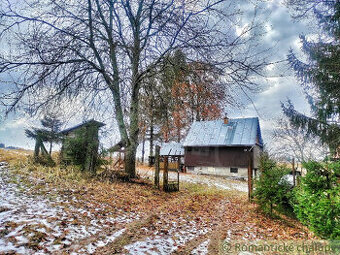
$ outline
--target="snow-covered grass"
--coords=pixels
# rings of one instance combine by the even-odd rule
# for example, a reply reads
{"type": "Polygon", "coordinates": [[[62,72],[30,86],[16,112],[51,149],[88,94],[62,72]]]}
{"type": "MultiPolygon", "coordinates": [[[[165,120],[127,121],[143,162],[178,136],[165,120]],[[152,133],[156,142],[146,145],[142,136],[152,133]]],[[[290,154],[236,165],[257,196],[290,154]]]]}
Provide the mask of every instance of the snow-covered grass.
{"type": "Polygon", "coordinates": [[[87,245],[86,249],[81,249],[77,252],[81,252],[79,253],[82,254],[86,253],[93,254],[98,248],[103,247],[104,247],[110,243],[112,243],[116,238],[120,236],[124,233],[125,229],[120,229],[122,230],[119,230],[110,235],[104,237],[103,240],[97,240],[87,245]]]}
{"type": "Polygon", "coordinates": [[[149,236],[142,240],[129,244],[124,247],[128,252],[128,254],[155,254],[163,255],[170,254],[177,250],[179,246],[180,247],[184,246],[188,242],[194,239],[211,231],[211,226],[199,224],[194,220],[188,221],[180,217],[176,222],[166,223],[159,221],[158,223],[164,225],[162,226],[168,230],[164,233],[157,231],[153,232],[151,236],[149,236]]]}
{"type": "Polygon", "coordinates": [[[207,239],[207,240],[203,242],[196,248],[191,252],[191,255],[208,255],[208,248],[210,241],[210,239],[207,239]]]}
{"type": "Polygon", "coordinates": [[[115,237],[122,233],[122,229],[110,235],[106,235],[106,232],[110,232],[117,225],[126,224],[139,219],[139,215],[132,213],[123,213],[118,216],[109,215],[104,218],[98,218],[96,217],[105,206],[94,208],[87,206],[84,208],[78,208],[73,205],[76,202],[72,196],[68,199],[60,196],[50,199],[46,198],[48,194],[43,195],[29,195],[30,187],[24,185],[10,173],[5,163],[1,162],[0,167],[0,252],[15,252],[18,254],[35,254],[38,250],[40,254],[46,254],[64,249],[69,250],[82,250],[82,254],[87,253],[93,253],[96,248],[104,246],[113,241],[115,237]],[[87,244],[86,239],[90,240],[90,237],[95,237],[96,241],[87,244]],[[77,244],[82,240],[82,245],[77,244]],[[83,246],[87,247],[82,249],[83,246]]]}

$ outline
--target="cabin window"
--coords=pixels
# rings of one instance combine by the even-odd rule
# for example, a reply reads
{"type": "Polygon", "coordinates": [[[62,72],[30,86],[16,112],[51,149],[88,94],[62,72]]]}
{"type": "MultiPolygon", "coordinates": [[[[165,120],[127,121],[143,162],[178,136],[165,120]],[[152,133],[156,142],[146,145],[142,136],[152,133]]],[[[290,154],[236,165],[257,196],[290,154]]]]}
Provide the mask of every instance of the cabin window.
{"type": "Polygon", "coordinates": [[[232,167],[230,169],[230,173],[238,173],[238,168],[232,167]]]}

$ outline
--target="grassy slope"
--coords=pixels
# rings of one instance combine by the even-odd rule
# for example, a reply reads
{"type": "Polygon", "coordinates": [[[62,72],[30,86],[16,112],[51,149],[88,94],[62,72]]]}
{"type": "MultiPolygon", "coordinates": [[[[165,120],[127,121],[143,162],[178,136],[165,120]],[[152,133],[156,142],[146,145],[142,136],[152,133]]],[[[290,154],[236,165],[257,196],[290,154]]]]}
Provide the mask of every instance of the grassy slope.
{"type": "Polygon", "coordinates": [[[224,191],[214,188],[196,184],[181,183],[181,191],[174,193],[167,193],[154,189],[151,185],[119,182],[108,182],[84,175],[75,168],[45,167],[33,164],[27,155],[28,151],[8,151],[0,150],[0,161],[7,161],[15,173],[22,176],[27,185],[34,185],[36,193],[42,194],[47,193],[53,197],[53,191],[57,195],[68,195],[76,197],[75,206],[80,207],[89,202],[95,206],[105,204],[110,212],[135,212],[141,215],[139,219],[127,225],[124,233],[112,243],[98,250],[98,254],[111,254],[115,252],[122,252],[125,245],[140,240],[152,235],[155,231],[166,233],[167,229],[172,223],[182,219],[187,222],[194,221],[203,229],[208,228],[209,232],[191,240],[183,247],[178,248],[175,254],[186,254],[205,240],[210,238],[209,254],[218,254],[222,243],[224,239],[239,240],[271,239],[284,240],[308,239],[313,236],[296,221],[291,219],[271,219],[257,211],[256,205],[247,202],[246,193],[231,191],[224,191]]]}

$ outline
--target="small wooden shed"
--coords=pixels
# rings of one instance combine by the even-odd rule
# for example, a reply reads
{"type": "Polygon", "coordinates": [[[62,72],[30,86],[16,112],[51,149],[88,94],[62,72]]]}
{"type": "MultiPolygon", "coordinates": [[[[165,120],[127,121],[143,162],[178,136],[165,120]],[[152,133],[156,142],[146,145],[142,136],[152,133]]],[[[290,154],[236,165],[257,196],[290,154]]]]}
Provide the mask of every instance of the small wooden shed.
{"type": "MultiPolygon", "coordinates": [[[[169,142],[167,143],[163,143],[161,146],[160,152],[160,156],[164,158],[166,156],[167,156],[169,160],[168,165],[169,170],[175,170],[175,171],[179,170],[183,172],[184,168],[183,169],[184,163],[184,148],[182,144],[180,143],[173,142],[169,142]]],[[[160,169],[164,169],[164,161],[160,161],[160,169]]]]}
{"type": "Polygon", "coordinates": [[[99,128],[104,126],[105,124],[92,119],[87,121],[70,128],[64,130],[60,132],[62,136],[61,161],[67,164],[71,164],[80,165],[82,168],[82,170],[90,171],[94,171],[97,163],[99,142],[98,134],[99,132],[99,128]]]}
{"type": "MultiPolygon", "coordinates": [[[[159,174],[159,169],[163,169],[163,190],[167,192],[179,191],[179,173],[181,170],[181,159],[183,159],[184,153],[184,149],[181,143],[170,142],[172,143],[163,143],[160,150],[159,155],[159,160],[156,161],[159,162],[159,166],[156,166],[156,172],[158,172],[155,176],[159,174]],[[172,170],[177,172],[177,176],[176,180],[169,180],[168,170],[172,170]]],[[[155,177],[155,182],[158,187],[158,182],[155,177]]]]}

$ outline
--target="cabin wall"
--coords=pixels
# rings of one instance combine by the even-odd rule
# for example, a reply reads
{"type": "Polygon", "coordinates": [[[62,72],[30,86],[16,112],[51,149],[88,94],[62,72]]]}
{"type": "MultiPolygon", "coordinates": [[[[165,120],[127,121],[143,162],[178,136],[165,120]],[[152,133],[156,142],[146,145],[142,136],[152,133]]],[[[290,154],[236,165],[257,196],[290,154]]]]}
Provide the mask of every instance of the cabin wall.
{"type": "Polygon", "coordinates": [[[199,174],[203,174],[223,176],[238,177],[242,178],[247,179],[248,175],[248,169],[250,161],[254,157],[254,168],[256,168],[254,154],[258,154],[257,150],[250,153],[244,150],[248,150],[251,147],[186,147],[184,159],[187,170],[199,174]],[[237,172],[235,174],[235,168],[237,168],[237,172]]]}
{"type": "Polygon", "coordinates": [[[250,157],[249,152],[245,151],[246,147],[185,147],[185,154],[184,158],[186,166],[203,166],[226,167],[242,167],[247,168],[249,164],[250,157]]]}
{"type": "Polygon", "coordinates": [[[187,172],[192,173],[198,174],[202,174],[216,176],[220,176],[231,177],[239,179],[239,178],[244,179],[248,179],[248,168],[243,168],[237,167],[238,171],[239,172],[235,173],[231,171],[231,167],[221,167],[201,166],[197,166],[195,167],[187,167],[187,172]]]}
{"type": "Polygon", "coordinates": [[[261,154],[263,150],[260,146],[256,145],[253,149],[253,168],[258,169],[259,169],[260,164],[260,160],[261,154]]]}

